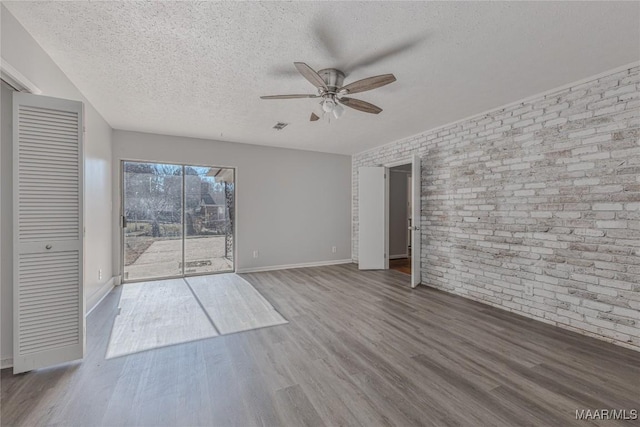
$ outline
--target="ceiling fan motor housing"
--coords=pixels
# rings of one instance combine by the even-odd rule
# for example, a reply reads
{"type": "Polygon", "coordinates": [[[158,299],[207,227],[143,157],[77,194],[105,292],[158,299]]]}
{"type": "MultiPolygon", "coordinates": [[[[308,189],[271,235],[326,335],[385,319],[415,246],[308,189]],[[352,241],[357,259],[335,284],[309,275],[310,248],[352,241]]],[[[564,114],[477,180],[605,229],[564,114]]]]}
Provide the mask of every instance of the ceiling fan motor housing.
{"type": "Polygon", "coordinates": [[[328,88],[328,93],[335,95],[339,89],[343,86],[345,75],[342,71],[332,68],[328,68],[326,69],[322,69],[317,72],[324,81],[328,88]]]}

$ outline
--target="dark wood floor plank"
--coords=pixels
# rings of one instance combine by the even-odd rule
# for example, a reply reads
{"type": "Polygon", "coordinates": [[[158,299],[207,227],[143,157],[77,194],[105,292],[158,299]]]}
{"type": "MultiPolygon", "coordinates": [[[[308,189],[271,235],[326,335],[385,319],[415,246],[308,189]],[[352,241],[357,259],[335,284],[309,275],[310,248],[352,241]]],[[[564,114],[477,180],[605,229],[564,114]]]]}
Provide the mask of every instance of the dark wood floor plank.
{"type": "MultiPolygon", "coordinates": [[[[304,391],[299,385],[295,385],[282,389],[277,392],[277,396],[278,406],[283,414],[284,419],[282,425],[320,427],[324,427],[325,424],[307,397],[304,391]]],[[[275,425],[273,424],[264,424],[267,425],[275,425]]]]}
{"type": "Polygon", "coordinates": [[[333,365],[321,359],[312,361],[303,367],[306,373],[305,378],[300,384],[310,400],[324,421],[326,425],[362,426],[385,425],[385,417],[359,389],[349,378],[347,374],[338,366],[333,365]]]}
{"type": "MultiPolygon", "coordinates": [[[[539,427],[547,426],[552,427],[565,425],[566,422],[562,415],[558,415],[555,408],[550,407],[547,402],[539,400],[536,395],[529,393],[525,395],[516,390],[504,386],[500,386],[489,393],[497,397],[505,406],[509,410],[520,417],[516,425],[529,425],[539,427]]],[[[571,413],[568,409],[566,412],[571,413]]]]}
{"type": "Polygon", "coordinates": [[[233,340],[235,336],[223,336],[201,341],[200,345],[203,355],[203,369],[196,372],[200,375],[200,381],[205,382],[208,392],[206,404],[212,418],[205,421],[204,425],[238,426],[243,425],[251,425],[250,417],[245,408],[244,396],[237,378],[237,373],[234,368],[231,354],[227,350],[229,339],[233,340]]]}
{"type": "Polygon", "coordinates": [[[72,363],[15,376],[8,369],[1,372],[2,425],[13,426],[114,426],[176,425],[181,426],[413,426],[542,426],[617,425],[612,421],[576,421],[575,409],[637,409],[640,392],[640,353],[603,342],[427,287],[410,288],[408,276],[397,271],[359,271],[353,264],[248,274],[243,276],[288,320],[287,324],[156,349],[107,360],[105,356],[121,290],[116,288],[88,318],[87,357],[82,363],[72,363]]]}

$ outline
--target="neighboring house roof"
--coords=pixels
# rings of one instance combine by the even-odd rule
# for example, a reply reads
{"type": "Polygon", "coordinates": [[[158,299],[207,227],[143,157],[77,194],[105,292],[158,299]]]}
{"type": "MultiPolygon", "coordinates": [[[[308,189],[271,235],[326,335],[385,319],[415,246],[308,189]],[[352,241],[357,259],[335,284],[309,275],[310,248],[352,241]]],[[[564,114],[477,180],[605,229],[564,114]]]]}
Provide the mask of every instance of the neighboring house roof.
{"type": "Polygon", "coordinates": [[[214,205],[216,204],[213,198],[210,194],[206,193],[205,193],[201,195],[201,204],[208,205],[214,205]]]}
{"type": "Polygon", "coordinates": [[[211,206],[211,205],[218,206],[225,206],[225,201],[224,194],[220,193],[204,193],[204,191],[201,195],[201,200],[200,205],[211,206]]]}

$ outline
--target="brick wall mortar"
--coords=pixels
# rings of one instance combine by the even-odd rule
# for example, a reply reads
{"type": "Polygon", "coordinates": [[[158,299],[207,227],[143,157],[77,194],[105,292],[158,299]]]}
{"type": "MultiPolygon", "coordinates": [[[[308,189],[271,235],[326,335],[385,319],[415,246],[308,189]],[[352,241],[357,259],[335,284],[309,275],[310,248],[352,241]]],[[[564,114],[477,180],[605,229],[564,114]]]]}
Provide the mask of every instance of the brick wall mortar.
{"type": "Polygon", "coordinates": [[[358,242],[358,167],[387,164],[417,154],[421,155],[421,271],[424,284],[549,323],[640,350],[640,66],[604,76],[427,132],[353,156],[353,187],[352,254],[357,263],[358,242]],[[535,293],[529,297],[523,290],[532,285],[535,293]]]}

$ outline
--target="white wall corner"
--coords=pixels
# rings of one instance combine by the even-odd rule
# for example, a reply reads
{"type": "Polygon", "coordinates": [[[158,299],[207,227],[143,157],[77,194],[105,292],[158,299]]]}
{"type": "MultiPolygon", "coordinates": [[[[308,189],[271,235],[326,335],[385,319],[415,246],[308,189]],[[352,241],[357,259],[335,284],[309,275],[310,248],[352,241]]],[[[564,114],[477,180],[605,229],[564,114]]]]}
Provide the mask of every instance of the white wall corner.
{"type": "Polygon", "coordinates": [[[87,299],[86,304],[87,310],[85,316],[88,316],[102,301],[114,287],[118,276],[115,276],[111,278],[103,285],[92,295],[87,299]]]}

